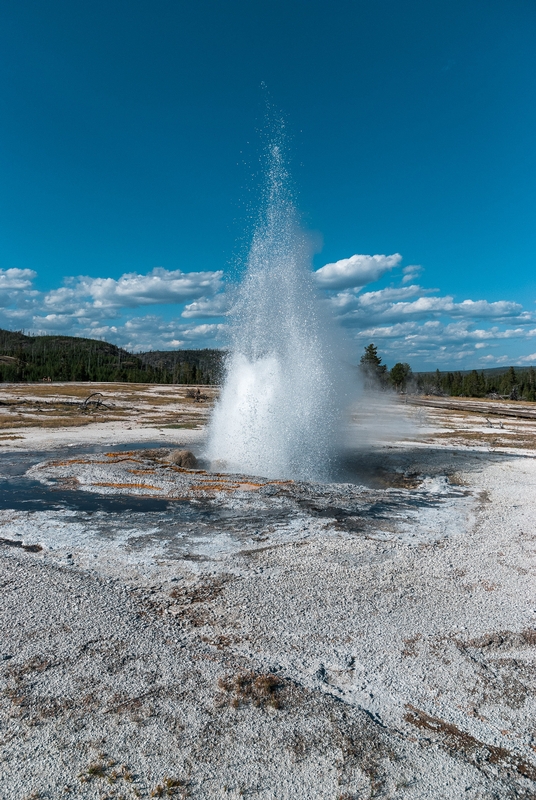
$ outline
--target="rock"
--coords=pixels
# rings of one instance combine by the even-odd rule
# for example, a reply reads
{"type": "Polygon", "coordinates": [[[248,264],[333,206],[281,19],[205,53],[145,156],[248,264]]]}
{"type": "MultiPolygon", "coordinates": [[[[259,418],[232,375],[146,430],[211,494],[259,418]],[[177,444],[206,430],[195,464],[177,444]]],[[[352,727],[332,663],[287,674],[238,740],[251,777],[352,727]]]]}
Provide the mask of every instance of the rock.
{"type": "Polygon", "coordinates": [[[197,465],[197,459],[191,451],[187,450],[178,449],[176,450],[172,450],[167,457],[166,460],[178,466],[188,469],[194,469],[197,465]]]}

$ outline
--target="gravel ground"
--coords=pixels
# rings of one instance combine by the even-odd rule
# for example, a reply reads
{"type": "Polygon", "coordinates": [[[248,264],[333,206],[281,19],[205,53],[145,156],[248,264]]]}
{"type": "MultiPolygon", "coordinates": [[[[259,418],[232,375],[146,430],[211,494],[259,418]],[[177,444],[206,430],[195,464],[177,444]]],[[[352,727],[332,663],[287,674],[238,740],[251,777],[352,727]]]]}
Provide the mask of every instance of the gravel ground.
{"type": "Polygon", "coordinates": [[[281,484],[249,478],[169,470],[158,451],[122,461],[95,456],[58,460],[30,473],[44,484],[76,478],[76,493],[89,495],[104,482],[109,496],[181,496],[182,507],[202,510],[199,520],[174,512],[96,514],[65,507],[1,513],[0,792],[2,799],[176,797],[328,798],[472,799],[536,798],[535,670],[536,628],[534,518],[536,462],[529,454],[483,452],[477,449],[406,445],[379,447],[356,458],[366,484],[281,484]],[[150,489],[124,486],[132,469],[150,470],[150,489]]]}

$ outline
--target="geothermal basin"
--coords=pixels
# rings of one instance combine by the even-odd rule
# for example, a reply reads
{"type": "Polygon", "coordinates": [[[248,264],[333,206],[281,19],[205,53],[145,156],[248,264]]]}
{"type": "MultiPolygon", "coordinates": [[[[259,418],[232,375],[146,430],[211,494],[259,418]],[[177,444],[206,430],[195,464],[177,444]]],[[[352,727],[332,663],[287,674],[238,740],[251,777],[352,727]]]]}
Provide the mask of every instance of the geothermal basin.
{"type": "Polygon", "coordinates": [[[1,780],[4,797],[149,797],[153,796],[295,798],[530,798],[536,789],[534,662],[536,643],[534,492],[536,422],[531,404],[414,399],[408,403],[361,404],[347,421],[346,447],[333,480],[320,482],[212,471],[201,461],[193,471],[174,466],[169,453],[184,447],[202,456],[213,389],[204,403],[193,403],[183,387],[65,385],[4,388],[1,442],[0,562],[2,571],[1,780]],[[75,402],[98,389],[110,408],[82,416],[75,402]]]}

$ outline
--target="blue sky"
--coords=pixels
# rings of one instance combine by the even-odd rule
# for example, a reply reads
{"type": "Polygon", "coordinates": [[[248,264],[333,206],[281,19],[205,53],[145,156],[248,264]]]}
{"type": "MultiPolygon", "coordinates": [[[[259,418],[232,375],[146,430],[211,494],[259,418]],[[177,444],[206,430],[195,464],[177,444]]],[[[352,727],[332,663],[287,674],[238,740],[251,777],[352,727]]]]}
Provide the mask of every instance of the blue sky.
{"type": "Polygon", "coordinates": [[[166,0],[49,1],[5,0],[0,35],[0,327],[105,338],[134,350],[224,345],[227,284],[240,270],[254,224],[259,199],[261,135],[264,117],[263,81],[287,121],[291,167],[303,222],[317,244],[313,263],[318,287],[355,344],[356,361],[364,345],[374,340],[388,365],[407,360],[415,369],[476,367],[536,363],[536,47],[536,7],[533,0],[412,0],[227,2],[166,0]]]}

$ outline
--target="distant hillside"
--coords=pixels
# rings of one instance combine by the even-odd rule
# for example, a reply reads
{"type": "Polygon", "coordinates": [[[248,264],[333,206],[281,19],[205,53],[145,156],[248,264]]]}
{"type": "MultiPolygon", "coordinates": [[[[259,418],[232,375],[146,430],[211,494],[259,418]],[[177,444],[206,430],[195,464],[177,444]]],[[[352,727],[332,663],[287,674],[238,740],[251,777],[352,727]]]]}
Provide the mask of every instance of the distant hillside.
{"type": "Polygon", "coordinates": [[[49,378],[53,381],[118,381],[152,383],[215,384],[220,380],[223,352],[216,350],[189,350],[133,354],[108,342],[92,339],[64,336],[27,336],[22,333],[0,329],[0,382],[42,381],[49,378]]]}
{"type": "Polygon", "coordinates": [[[221,381],[223,368],[224,351],[213,349],[196,350],[156,351],[151,351],[138,354],[141,361],[146,365],[158,371],[167,371],[173,375],[172,383],[190,384],[194,383],[205,384],[216,384],[221,381]]]}

